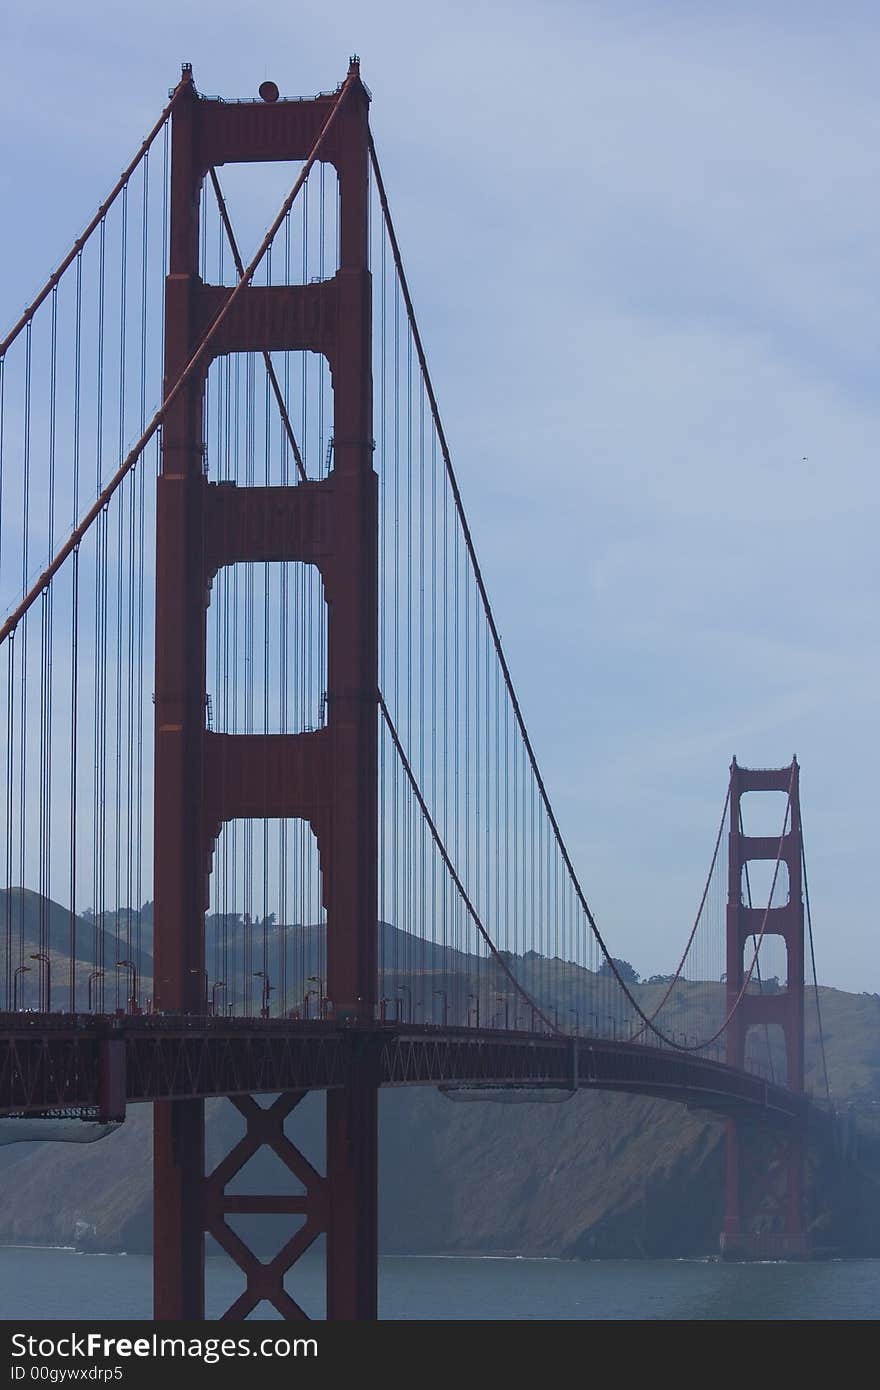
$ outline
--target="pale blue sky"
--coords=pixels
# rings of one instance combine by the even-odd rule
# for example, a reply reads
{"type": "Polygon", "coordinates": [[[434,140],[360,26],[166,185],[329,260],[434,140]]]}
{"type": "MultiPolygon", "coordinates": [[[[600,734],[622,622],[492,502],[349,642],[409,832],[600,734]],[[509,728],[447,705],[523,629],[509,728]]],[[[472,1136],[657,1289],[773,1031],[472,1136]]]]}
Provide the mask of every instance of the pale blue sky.
{"type": "Polygon", "coordinates": [[[877,569],[878,170],[880,25],[870,4],[728,3],[353,4],[325,8],[233,3],[64,6],[37,1],[0,19],[3,236],[0,319],[11,322],[118,175],[188,60],[203,92],[250,96],[267,75],[289,96],[335,87],[355,51],[374,97],[372,121],[444,417],[497,615],[533,737],[585,887],[614,950],[646,973],[672,967],[702,887],[730,761],[777,766],[798,753],[821,978],[844,988],[880,990],[880,939],[875,902],[878,672],[877,569]]]}

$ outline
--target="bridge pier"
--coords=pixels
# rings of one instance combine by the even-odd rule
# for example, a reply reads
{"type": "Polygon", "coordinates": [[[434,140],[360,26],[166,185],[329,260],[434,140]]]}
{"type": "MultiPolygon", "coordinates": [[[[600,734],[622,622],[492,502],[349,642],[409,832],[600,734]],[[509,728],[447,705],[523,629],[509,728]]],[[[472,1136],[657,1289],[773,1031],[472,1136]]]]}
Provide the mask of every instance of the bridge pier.
{"type": "Polygon", "coordinates": [[[202,1321],[204,1317],[205,1238],[202,1217],[202,1202],[204,1147],[204,1100],[183,1100],[157,1102],[154,1106],[154,1180],[153,1251],[154,1316],[158,1320],[202,1321]]]}
{"type": "Polygon", "coordinates": [[[720,1238],[720,1252],[723,1259],[731,1261],[768,1260],[801,1260],[810,1258],[810,1238],[805,1226],[803,1202],[804,1138],[796,1129],[772,1134],[770,1154],[761,1154],[759,1164],[749,1163],[745,1151],[747,1144],[747,1122],[731,1119],[728,1123],[726,1162],[725,1221],[720,1238]]]}
{"type": "Polygon", "coordinates": [[[378,1315],[377,1273],[378,1255],[378,1091],[377,1079],[356,1067],[352,1084],[327,1094],[327,1178],[329,1203],[327,1237],[327,1318],[331,1320],[375,1320],[378,1315]]]}

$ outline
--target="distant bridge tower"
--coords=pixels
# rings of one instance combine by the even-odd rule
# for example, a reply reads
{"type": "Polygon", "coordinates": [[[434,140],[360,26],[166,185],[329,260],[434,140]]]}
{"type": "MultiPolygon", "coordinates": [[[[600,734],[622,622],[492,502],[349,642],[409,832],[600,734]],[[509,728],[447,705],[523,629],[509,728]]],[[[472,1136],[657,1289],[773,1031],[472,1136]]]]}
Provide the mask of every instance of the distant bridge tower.
{"type": "MultiPolygon", "coordinates": [[[[750,986],[744,995],[727,1030],[727,1063],[744,1069],[750,1028],[779,1025],[784,1036],[787,1086],[802,1093],[804,1078],[804,908],[802,888],[802,838],[797,759],[783,769],[745,769],[734,760],[731,766],[727,938],[727,1011],[733,1010],[739,998],[754,949],[749,938],[760,936],[766,906],[748,907],[743,898],[744,869],[752,860],[779,861],[788,868],[789,902],[768,911],[764,936],[781,935],[787,951],[787,985],[784,991],[767,995],[750,986]],[[742,833],[741,797],[750,791],[779,791],[791,796],[788,829],[781,842],[778,836],[754,837],[742,833]]],[[[790,1127],[772,1133],[773,1149],[758,1164],[747,1167],[744,1122],[733,1117],[728,1124],[725,1219],[720,1243],[722,1255],[731,1259],[806,1258],[809,1253],[809,1239],[804,1227],[804,1134],[790,1127]]]]}
{"type": "MultiPolygon", "coordinates": [[[[328,358],[333,383],[333,470],[325,480],[284,487],[233,487],[208,482],[204,465],[204,397],[208,358],[165,415],[157,504],[155,852],[155,995],[159,1009],[192,1014],[206,1013],[205,926],[212,849],[224,823],[235,819],[296,818],[309,822],[317,840],[327,921],[327,991],[338,1019],[373,1018],[376,989],[377,910],[378,610],[378,485],[372,462],[371,297],[368,263],[368,96],[353,59],[346,94],[318,155],[337,169],[340,194],[338,272],[322,283],[245,288],[211,340],[210,355],[265,350],[319,352],[328,358]],[[206,728],[206,623],[210,582],[222,565],[266,561],[313,563],[320,572],[328,608],[327,727],[297,734],[223,735],[206,728]]],[[[247,1289],[225,1315],[240,1320],[265,1299],[287,1318],[303,1315],[283,1286],[286,1271],[318,1235],[327,1233],[327,1317],[338,1320],[376,1318],[377,1088],[371,1053],[358,1047],[354,1028],[343,1085],[327,1092],[327,1173],[319,1175],[283,1134],[283,1122],[304,1093],[284,1095],[267,1111],[246,1096],[234,1099],[248,1125],[245,1137],[211,1175],[204,1172],[204,1101],[171,1099],[155,1105],[154,1178],[154,1304],[156,1319],[203,1319],[205,1235],[209,1231],[247,1274],[247,1289]],[[263,1143],[273,1149],[306,1189],[303,1197],[227,1195],[226,1184],[263,1143]],[[269,1265],[258,1261],[224,1219],[241,1212],[302,1216],[306,1222],[269,1265]]],[[[170,257],[166,293],[166,391],[178,378],[232,290],[200,280],[199,208],[205,176],[215,166],[230,162],[308,159],[337,99],[334,95],[304,101],[226,102],[200,97],[190,81],[173,110],[170,257]]]]}

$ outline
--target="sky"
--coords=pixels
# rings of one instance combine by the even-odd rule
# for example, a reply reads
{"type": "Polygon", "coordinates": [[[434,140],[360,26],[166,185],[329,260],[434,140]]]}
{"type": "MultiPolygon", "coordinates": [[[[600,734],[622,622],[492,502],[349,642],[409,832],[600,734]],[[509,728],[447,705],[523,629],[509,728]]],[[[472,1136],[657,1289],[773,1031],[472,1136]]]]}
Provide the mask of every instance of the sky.
{"type": "Polygon", "coordinates": [[[290,97],[335,88],[355,52],[373,97],[371,120],[443,416],[503,641],[552,798],[587,894],[613,950],[645,974],[672,969],[695,912],[716,832],[732,754],[745,766],[782,766],[797,754],[820,979],[843,989],[880,991],[880,936],[875,903],[878,655],[877,492],[880,158],[880,23],[874,6],[858,3],[559,3],[337,4],[328,8],[154,0],[148,10],[87,0],[75,7],[36,1],[0,16],[0,197],[4,206],[0,318],[11,324],[115,181],[188,61],[203,93],[250,97],[268,76],[290,97]]]}

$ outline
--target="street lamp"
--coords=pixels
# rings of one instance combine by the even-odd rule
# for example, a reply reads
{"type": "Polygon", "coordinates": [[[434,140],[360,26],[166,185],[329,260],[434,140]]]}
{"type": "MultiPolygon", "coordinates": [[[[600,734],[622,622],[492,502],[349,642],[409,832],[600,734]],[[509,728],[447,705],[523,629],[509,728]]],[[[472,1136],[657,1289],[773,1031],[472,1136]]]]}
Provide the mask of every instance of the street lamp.
{"type": "Polygon", "coordinates": [[[22,964],[15,969],[14,974],[13,1012],[18,1012],[18,984],[19,976],[24,973],[30,973],[32,968],[29,966],[22,964]]]}
{"type": "Polygon", "coordinates": [[[569,1012],[574,1015],[575,1019],[575,1035],[579,1037],[579,1010],[576,1008],[570,1008],[569,1012]]]}
{"type": "MultiPolygon", "coordinates": [[[[403,984],[396,987],[398,992],[406,992],[408,997],[408,1021],[411,1025],[413,1021],[413,1013],[412,990],[410,985],[403,984]]],[[[398,1021],[400,1021],[400,1011],[398,1006],[398,1021]]],[[[400,1001],[397,1002],[399,1007],[400,1001]]]]}
{"type": "Polygon", "coordinates": [[[308,981],[318,984],[319,1014],[319,1019],[325,1019],[325,1005],[324,978],[316,975],[308,977],[308,981]]]}
{"type": "Polygon", "coordinates": [[[217,991],[220,990],[226,991],[226,985],[225,981],[220,980],[214,982],[212,988],[212,994],[211,1003],[212,1015],[217,1016],[217,991]]]}
{"type": "MultiPolygon", "coordinates": [[[[49,955],[43,951],[39,951],[35,953],[31,953],[30,958],[39,961],[41,965],[45,965],[46,973],[46,1012],[51,1012],[51,965],[49,955]]],[[[40,975],[39,1002],[42,1010],[42,969],[40,975]]]]}
{"type": "Polygon", "coordinates": [[[92,988],[93,982],[103,978],[105,971],[102,969],[96,969],[89,974],[88,979],[88,1011],[92,1013],[93,1005],[93,999],[92,988]]]}
{"type": "Polygon", "coordinates": [[[504,1003],[504,1023],[505,1031],[509,1030],[509,999],[505,996],[499,995],[496,995],[496,1001],[499,1006],[497,1017],[501,1016],[500,1004],[504,1003]]]}
{"type": "Polygon", "coordinates": [[[442,996],[442,1024],[443,1028],[447,1028],[448,1016],[448,996],[446,990],[439,989],[433,991],[433,996],[442,996]]]}
{"type": "Polygon", "coordinates": [[[203,1006],[203,1012],[207,1016],[208,1008],[208,985],[209,973],[206,967],[194,967],[190,969],[190,973],[194,975],[200,975],[204,977],[203,1006]]]}
{"type": "Polygon", "coordinates": [[[255,978],[260,978],[263,980],[261,1009],[260,1016],[265,1019],[269,1017],[269,996],[274,988],[271,984],[270,978],[266,972],[261,971],[253,972],[255,978]]]}
{"type": "Polygon", "coordinates": [[[480,1026],[480,998],[479,994],[470,993],[468,997],[475,1002],[475,1026],[478,1030],[480,1026]]]}
{"type": "Polygon", "coordinates": [[[138,975],[137,968],[134,962],[129,959],[121,959],[116,962],[117,969],[121,967],[126,967],[130,969],[132,973],[131,982],[131,994],[129,1000],[129,1005],[128,1012],[135,1013],[138,1007],[138,975]]]}

